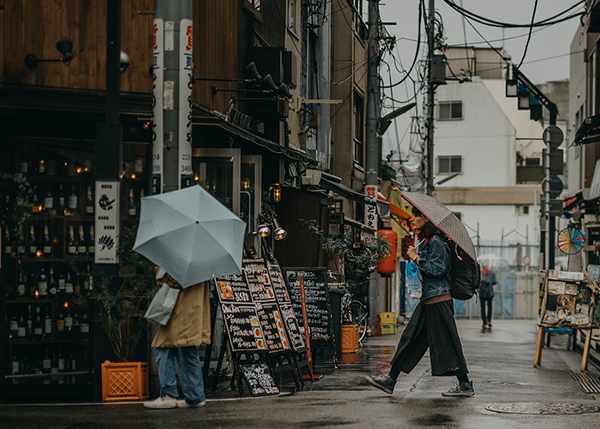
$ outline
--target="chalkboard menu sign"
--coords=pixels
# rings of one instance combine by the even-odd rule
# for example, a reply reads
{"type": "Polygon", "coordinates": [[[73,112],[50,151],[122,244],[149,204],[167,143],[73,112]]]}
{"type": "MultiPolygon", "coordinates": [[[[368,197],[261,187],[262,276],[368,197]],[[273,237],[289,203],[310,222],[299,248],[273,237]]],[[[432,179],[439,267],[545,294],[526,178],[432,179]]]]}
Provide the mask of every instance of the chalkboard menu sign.
{"type": "Polygon", "coordinates": [[[256,303],[256,308],[260,323],[264,333],[266,344],[270,352],[271,351],[278,351],[290,349],[288,342],[282,318],[276,303],[256,303]]]}
{"type": "Polygon", "coordinates": [[[284,276],[288,285],[294,311],[298,320],[303,320],[302,311],[301,294],[299,284],[299,275],[303,274],[308,323],[310,330],[310,336],[311,340],[324,340],[328,341],[331,339],[330,306],[329,295],[326,282],[326,270],[323,268],[284,268],[284,276]]]}
{"type": "Polygon", "coordinates": [[[266,351],[267,349],[264,335],[259,320],[256,308],[253,304],[247,305],[232,303],[229,304],[221,302],[221,307],[223,316],[231,342],[232,351],[236,352],[257,351],[266,351]]]}
{"type": "Polygon", "coordinates": [[[268,271],[263,259],[244,259],[242,268],[245,274],[249,289],[254,302],[275,302],[275,295],[268,271]]]}
{"type": "Polygon", "coordinates": [[[279,265],[267,263],[267,266],[273,287],[281,313],[285,327],[286,327],[289,340],[295,351],[302,351],[306,348],[295,313],[293,309],[291,299],[283,276],[279,265]]]}
{"type": "Polygon", "coordinates": [[[216,281],[216,289],[221,302],[251,303],[252,301],[248,285],[242,273],[235,275],[231,275],[219,277],[216,281]]]}
{"type": "Polygon", "coordinates": [[[267,364],[263,363],[255,363],[257,364],[242,365],[240,366],[244,377],[253,396],[259,396],[279,394],[280,393],[271,374],[270,370],[267,364]]]}

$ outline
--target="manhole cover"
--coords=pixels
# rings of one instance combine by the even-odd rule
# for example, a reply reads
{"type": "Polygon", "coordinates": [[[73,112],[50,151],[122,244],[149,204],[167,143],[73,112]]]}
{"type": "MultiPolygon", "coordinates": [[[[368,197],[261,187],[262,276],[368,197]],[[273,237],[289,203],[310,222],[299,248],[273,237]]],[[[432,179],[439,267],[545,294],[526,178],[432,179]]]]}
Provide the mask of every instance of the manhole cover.
{"type": "Polygon", "coordinates": [[[600,412],[600,407],[577,404],[559,403],[550,404],[538,403],[508,403],[504,404],[497,404],[485,406],[486,410],[500,413],[519,414],[550,415],[567,415],[576,414],[595,413],[600,412]]]}

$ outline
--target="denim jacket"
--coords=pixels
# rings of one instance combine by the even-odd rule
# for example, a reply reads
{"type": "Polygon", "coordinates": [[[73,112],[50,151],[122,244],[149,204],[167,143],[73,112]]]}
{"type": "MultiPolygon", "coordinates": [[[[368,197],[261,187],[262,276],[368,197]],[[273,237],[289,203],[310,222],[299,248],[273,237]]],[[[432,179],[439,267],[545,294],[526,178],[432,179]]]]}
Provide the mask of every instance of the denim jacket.
{"type": "Polygon", "coordinates": [[[423,290],[421,300],[425,300],[437,296],[448,294],[450,293],[450,265],[451,261],[450,248],[444,239],[438,235],[433,235],[430,239],[428,244],[425,240],[418,246],[418,257],[415,262],[418,266],[422,278],[423,290]]]}

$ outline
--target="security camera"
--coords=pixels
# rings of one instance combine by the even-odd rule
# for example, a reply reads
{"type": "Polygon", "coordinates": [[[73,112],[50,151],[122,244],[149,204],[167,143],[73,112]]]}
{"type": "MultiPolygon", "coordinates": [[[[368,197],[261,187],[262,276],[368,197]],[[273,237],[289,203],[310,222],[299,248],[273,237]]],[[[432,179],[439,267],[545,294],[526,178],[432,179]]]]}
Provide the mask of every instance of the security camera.
{"type": "Polygon", "coordinates": [[[130,64],[130,60],[129,55],[122,51],[120,53],[120,72],[123,73],[124,73],[130,64]]]}

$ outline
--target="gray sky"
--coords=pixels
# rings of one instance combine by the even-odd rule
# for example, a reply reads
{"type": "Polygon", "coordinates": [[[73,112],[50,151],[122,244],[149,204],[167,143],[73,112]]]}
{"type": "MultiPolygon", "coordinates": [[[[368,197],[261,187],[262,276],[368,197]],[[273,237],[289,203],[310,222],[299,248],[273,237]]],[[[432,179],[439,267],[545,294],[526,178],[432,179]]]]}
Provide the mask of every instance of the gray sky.
{"type": "MultiPolygon", "coordinates": [[[[569,79],[569,50],[572,39],[581,26],[578,17],[549,27],[533,29],[526,56],[520,70],[535,83],[542,83],[553,80],[569,79]]],[[[395,54],[399,69],[408,69],[412,63],[415,51],[418,31],[418,0],[381,0],[380,9],[384,22],[397,22],[394,26],[387,26],[389,32],[399,38],[395,54]]],[[[456,4],[479,15],[498,21],[519,24],[527,24],[531,22],[535,0],[454,0],[456,4]]],[[[477,32],[462,17],[442,0],[436,0],[435,5],[443,20],[448,45],[464,44],[466,39],[467,44],[481,47],[488,46],[477,32]]],[[[495,47],[503,47],[512,58],[512,62],[517,64],[521,61],[527,40],[528,28],[504,29],[487,26],[471,21],[480,33],[495,47]]],[[[401,140],[403,151],[408,147],[409,134],[402,138],[410,123],[409,117],[401,117],[397,122],[398,138],[393,125],[386,134],[384,145],[384,155],[401,140]]],[[[535,20],[538,21],[552,16],[579,2],[579,0],[539,0],[535,20]]],[[[399,100],[406,100],[412,97],[414,93],[412,85],[407,82],[394,88],[393,97],[399,100]]],[[[395,70],[389,56],[387,60],[392,66],[392,80],[397,82],[402,75],[395,70]]],[[[381,73],[385,83],[389,83],[387,65],[383,65],[381,73]]],[[[422,42],[427,41],[423,32],[421,38],[422,42]]],[[[578,11],[582,10],[583,5],[573,10],[578,11]]],[[[391,102],[387,101],[386,106],[391,107],[391,102]]],[[[412,76],[416,78],[417,74],[413,71],[412,76]]],[[[425,0],[426,8],[429,0],[425,0]]],[[[423,99],[419,96],[419,103],[423,99]]]]}

